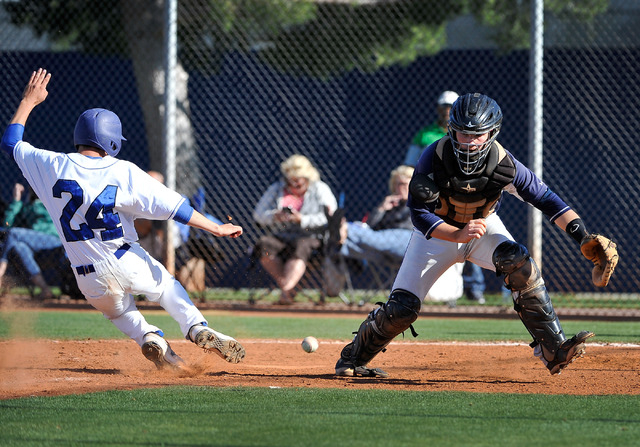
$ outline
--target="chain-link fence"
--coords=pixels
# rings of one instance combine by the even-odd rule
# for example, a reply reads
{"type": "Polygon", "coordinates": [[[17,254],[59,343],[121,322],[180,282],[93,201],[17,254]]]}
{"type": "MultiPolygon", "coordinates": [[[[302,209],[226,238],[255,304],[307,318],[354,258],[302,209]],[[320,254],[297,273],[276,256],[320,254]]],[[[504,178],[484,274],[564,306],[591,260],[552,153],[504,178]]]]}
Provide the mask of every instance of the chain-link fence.
{"type": "MultiPolygon", "coordinates": [[[[248,273],[248,252],[263,231],[254,224],[251,212],[265,189],[279,177],[279,163],[296,152],[307,156],[319,169],[323,179],[343,201],[348,220],[360,220],[384,198],[390,171],[402,163],[413,134],[435,120],[435,100],[442,91],[482,92],[498,100],[505,117],[499,141],[520,160],[528,164],[530,1],[503,2],[503,9],[472,1],[446,2],[419,0],[376,1],[178,0],[177,137],[177,189],[204,211],[224,221],[230,218],[245,228],[245,234],[237,240],[216,240],[221,255],[207,265],[206,287],[249,287],[268,278],[248,273]]],[[[555,1],[545,10],[544,71],[544,180],[582,215],[590,230],[612,236],[619,246],[621,258],[616,274],[606,293],[635,298],[639,266],[633,216],[638,214],[638,156],[632,135],[639,120],[640,5],[630,0],[592,0],[583,2],[555,1]]],[[[127,141],[120,155],[145,169],[163,170],[163,124],[165,2],[140,0],[68,1],[0,0],[0,61],[4,83],[0,95],[0,116],[8,122],[30,72],[41,65],[53,73],[49,99],[31,116],[25,137],[36,146],[71,152],[73,127],[78,115],[89,107],[105,107],[120,115],[127,141]]],[[[543,228],[543,272],[550,292],[580,294],[599,292],[590,283],[590,268],[571,238],[545,221],[543,228]]],[[[527,242],[527,206],[508,196],[499,213],[517,240],[527,242]]],[[[15,164],[1,164],[1,198],[10,202],[12,185],[23,180],[15,164]]],[[[488,291],[499,291],[499,281],[487,271],[488,291]]]]}

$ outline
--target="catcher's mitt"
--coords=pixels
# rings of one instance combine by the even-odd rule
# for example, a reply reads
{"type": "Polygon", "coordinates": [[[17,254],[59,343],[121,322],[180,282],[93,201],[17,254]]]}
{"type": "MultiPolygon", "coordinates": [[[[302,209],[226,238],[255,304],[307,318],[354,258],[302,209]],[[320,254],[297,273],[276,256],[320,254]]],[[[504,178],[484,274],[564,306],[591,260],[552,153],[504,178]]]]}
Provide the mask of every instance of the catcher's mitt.
{"type": "Polygon", "coordinates": [[[604,236],[597,234],[591,234],[584,237],[581,243],[581,252],[586,258],[594,263],[592,274],[592,281],[596,287],[605,287],[608,283],[610,278],[614,271],[619,259],[616,244],[604,236]]]}

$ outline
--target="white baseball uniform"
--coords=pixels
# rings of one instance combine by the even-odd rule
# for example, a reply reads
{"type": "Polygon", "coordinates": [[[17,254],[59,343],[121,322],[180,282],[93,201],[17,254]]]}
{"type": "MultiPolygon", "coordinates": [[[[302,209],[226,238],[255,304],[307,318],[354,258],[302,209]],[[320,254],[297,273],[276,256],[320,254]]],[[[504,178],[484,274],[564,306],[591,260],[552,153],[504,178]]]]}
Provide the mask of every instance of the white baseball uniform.
{"type": "Polygon", "coordinates": [[[146,321],[135,305],[134,295],[145,295],[151,302],[157,302],[178,322],[185,337],[192,326],[206,321],[198,309],[194,306],[182,285],[172,277],[162,264],[154,259],[136,242],[138,237],[134,227],[134,218],[165,220],[172,218],[184,223],[190,219],[193,209],[180,194],[166,187],[132,163],[112,157],[90,157],[77,153],[65,154],[39,149],[24,141],[18,141],[13,150],[13,157],[27,180],[44,204],[54,221],[77,279],[78,285],[89,303],[99,310],[121,330],[141,346],[145,333],[161,331],[146,321]]]}

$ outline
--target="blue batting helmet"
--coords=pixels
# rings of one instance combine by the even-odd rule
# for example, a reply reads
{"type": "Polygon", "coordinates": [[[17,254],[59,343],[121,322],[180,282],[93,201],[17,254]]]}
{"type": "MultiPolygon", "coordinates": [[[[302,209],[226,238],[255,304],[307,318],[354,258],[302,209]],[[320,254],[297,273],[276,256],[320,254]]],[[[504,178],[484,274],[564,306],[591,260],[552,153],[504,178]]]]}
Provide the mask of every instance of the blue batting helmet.
{"type": "Polygon", "coordinates": [[[122,135],[122,128],[120,119],[116,114],[108,110],[100,108],[88,109],[80,115],[76,124],[74,132],[74,143],[76,148],[80,145],[85,145],[101,149],[105,151],[110,155],[114,157],[118,154],[121,148],[122,141],[127,141],[122,135]]]}

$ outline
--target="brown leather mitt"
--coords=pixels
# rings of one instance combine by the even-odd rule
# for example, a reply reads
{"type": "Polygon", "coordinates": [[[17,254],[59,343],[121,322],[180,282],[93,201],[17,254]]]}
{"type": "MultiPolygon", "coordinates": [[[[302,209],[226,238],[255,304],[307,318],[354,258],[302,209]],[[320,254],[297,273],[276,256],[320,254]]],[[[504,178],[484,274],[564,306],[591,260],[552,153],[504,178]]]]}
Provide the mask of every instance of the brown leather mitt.
{"type": "Polygon", "coordinates": [[[619,260],[616,244],[609,239],[599,234],[591,234],[584,237],[581,243],[581,252],[586,258],[594,263],[592,274],[592,281],[595,286],[600,287],[605,287],[609,281],[619,260]]]}

